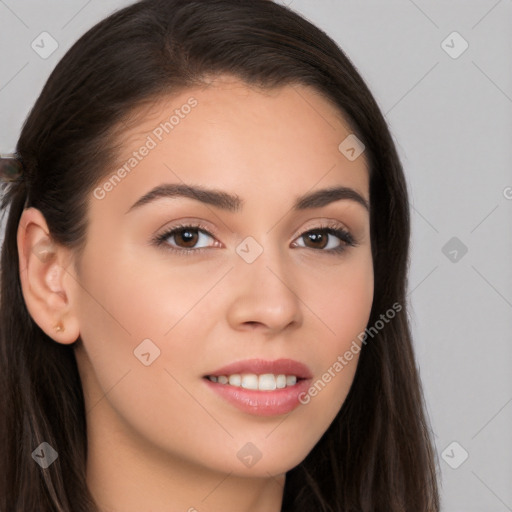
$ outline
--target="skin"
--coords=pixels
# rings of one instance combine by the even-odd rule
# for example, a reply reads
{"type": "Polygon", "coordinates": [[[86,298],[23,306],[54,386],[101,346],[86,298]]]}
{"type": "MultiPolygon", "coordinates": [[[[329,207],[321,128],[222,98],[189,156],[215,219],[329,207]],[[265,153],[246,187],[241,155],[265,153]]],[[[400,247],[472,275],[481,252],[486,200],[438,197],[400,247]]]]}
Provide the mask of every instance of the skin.
{"type": "MultiPolygon", "coordinates": [[[[85,395],[88,440],[87,483],[103,511],[279,512],[286,472],[301,462],[319,440],[341,408],[352,383],[358,360],[358,353],[315,398],[286,415],[264,417],[242,412],[211,391],[201,377],[233,361],[250,358],[291,358],[308,365],[316,381],[344,353],[367,325],[373,297],[373,272],[368,210],[353,200],[338,200],[320,208],[291,212],[295,197],[317,189],[341,185],[353,188],[369,201],[368,169],[365,154],[351,162],[337,148],[351,131],[333,106],[308,86],[288,86],[270,91],[253,88],[233,78],[219,77],[207,87],[189,89],[160,101],[144,111],[138,123],[122,132],[119,165],[123,164],[157,126],[192,96],[199,104],[103,199],[89,198],[89,231],[80,266],[70,250],[52,243],[44,216],[32,207],[23,212],[18,232],[22,291],[30,313],[41,328],[58,343],[73,344],[85,395]],[[145,192],[163,183],[197,184],[238,195],[246,203],[241,211],[229,212],[186,198],[164,198],[125,213],[145,192]],[[167,239],[168,248],[207,247],[203,252],[183,256],[151,243],[151,238],[182,221],[202,221],[214,237],[204,235],[187,247],[179,236],[167,239]],[[318,243],[308,245],[307,233],[326,221],[335,221],[351,233],[358,243],[339,254],[330,254],[318,243]],[[234,249],[249,235],[264,249],[250,265],[234,249]],[[148,337],[160,350],[160,356],[146,367],[133,352],[148,337]],[[239,460],[236,453],[250,441],[261,451],[261,459],[249,468],[239,460]],[[54,328],[59,321],[65,328],[59,333],[54,328]]],[[[329,248],[345,243],[333,235],[329,235],[329,248]]]]}

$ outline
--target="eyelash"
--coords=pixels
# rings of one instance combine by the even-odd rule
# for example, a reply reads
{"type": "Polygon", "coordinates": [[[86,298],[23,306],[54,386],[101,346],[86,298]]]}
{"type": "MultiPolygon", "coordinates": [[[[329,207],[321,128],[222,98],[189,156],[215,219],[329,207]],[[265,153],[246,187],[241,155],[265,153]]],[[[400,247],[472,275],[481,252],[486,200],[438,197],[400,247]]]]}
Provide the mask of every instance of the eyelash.
{"type": "MultiPolygon", "coordinates": [[[[202,253],[204,250],[211,249],[211,247],[205,247],[194,249],[175,248],[169,245],[166,241],[168,238],[182,231],[191,230],[197,230],[212,238],[215,238],[204,225],[198,223],[194,224],[183,224],[175,226],[164,232],[155,236],[151,242],[157,246],[166,245],[165,249],[171,252],[189,256],[195,253],[202,253]]],[[[306,231],[301,234],[298,238],[304,237],[306,235],[313,232],[321,232],[338,237],[343,243],[343,244],[334,249],[318,249],[307,247],[299,247],[303,248],[327,253],[333,255],[339,255],[345,252],[348,246],[353,247],[358,245],[350,232],[335,223],[331,224],[327,223],[306,231]]]]}

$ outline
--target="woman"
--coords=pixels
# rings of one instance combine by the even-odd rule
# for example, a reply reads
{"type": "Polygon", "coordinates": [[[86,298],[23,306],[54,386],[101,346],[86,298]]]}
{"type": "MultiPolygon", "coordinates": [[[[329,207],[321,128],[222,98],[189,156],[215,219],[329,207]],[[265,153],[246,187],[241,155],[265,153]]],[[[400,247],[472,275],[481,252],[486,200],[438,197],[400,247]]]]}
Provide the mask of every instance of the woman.
{"type": "Polygon", "coordinates": [[[388,128],[368,88],[346,56],[326,34],[290,10],[266,0],[143,0],[109,16],[82,36],[57,65],[23,126],[14,160],[3,159],[4,169],[16,169],[19,175],[5,175],[3,209],[9,209],[2,255],[1,308],[2,441],[6,452],[1,481],[0,510],[19,511],[169,510],[232,511],[437,511],[439,507],[435,461],[407,320],[406,298],[409,228],[407,191],[402,168],[388,128]]]}

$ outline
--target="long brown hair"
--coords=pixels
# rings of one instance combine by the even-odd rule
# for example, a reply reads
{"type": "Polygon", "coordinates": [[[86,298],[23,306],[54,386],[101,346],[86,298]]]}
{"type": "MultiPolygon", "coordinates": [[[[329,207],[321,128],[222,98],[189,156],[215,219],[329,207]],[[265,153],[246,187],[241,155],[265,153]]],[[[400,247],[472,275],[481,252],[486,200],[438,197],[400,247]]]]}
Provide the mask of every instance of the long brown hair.
{"type": "Polygon", "coordinates": [[[7,512],[91,512],[97,510],[86,484],[87,437],[83,393],[72,346],[56,343],[39,328],[27,311],[20,285],[16,236],[22,210],[30,205],[42,211],[54,241],[81,252],[86,238],[88,196],[115,161],[114,133],[138,106],[202,83],[206,76],[229,74],[266,88],[298,84],[310,85],[331,101],[364,145],[370,173],[370,224],[375,290],[369,325],[374,325],[394,303],[402,305],[396,316],[363,345],[353,384],[340,412],[305,460],[287,473],[282,510],[298,512],[438,512],[439,504],[435,456],[408,325],[406,298],[410,227],[408,196],[403,171],[392,137],[374,98],[353,64],[329,36],[291,10],[267,0],[144,0],[117,11],[93,27],[74,44],[54,69],[24,124],[15,151],[26,170],[23,179],[3,185],[2,209],[9,210],[1,256],[0,358],[1,389],[0,431],[3,454],[0,478],[0,510],[7,512]],[[59,452],[58,459],[44,471],[34,462],[31,453],[44,440],[59,452]]]}

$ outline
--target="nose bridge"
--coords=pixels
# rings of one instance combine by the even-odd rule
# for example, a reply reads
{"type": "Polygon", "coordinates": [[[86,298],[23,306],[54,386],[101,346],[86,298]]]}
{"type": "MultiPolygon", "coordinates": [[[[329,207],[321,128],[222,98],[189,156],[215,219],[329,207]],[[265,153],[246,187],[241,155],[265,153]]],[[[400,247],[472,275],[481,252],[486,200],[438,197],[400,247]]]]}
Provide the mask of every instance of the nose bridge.
{"type": "Polygon", "coordinates": [[[238,271],[243,278],[257,283],[264,284],[270,289],[290,286],[292,284],[287,282],[291,277],[285,269],[290,268],[286,260],[286,255],[276,240],[273,240],[272,236],[265,236],[261,235],[257,241],[253,236],[248,236],[235,248],[239,258],[236,264],[238,271]]]}

